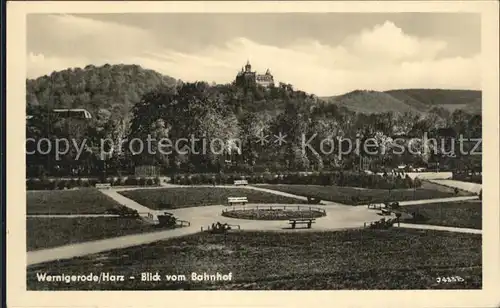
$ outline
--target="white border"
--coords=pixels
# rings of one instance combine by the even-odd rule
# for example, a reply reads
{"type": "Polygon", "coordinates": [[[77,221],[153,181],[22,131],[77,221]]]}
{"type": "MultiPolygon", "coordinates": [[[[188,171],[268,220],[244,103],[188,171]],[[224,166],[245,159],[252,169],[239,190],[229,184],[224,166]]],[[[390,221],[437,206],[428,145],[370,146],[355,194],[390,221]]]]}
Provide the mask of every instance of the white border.
{"type": "Polygon", "coordinates": [[[461,307],[465,306],[484,307],[500,307],[499,282],[500,273],[499,260],[499,157],[499,96],[498,92],[499,78],[499,32],[498,1],[449,1],[363,2],[357,1],[339,2],[275,2],[151,2],[141,1],[133,2],[107,1],[89,2],[37,2],[7,2],[7,193],[7,306],[13,307],[79,306],[84,307],[164,306],[209,307],[242,306],[271,307],[325,306],[378,307],[426,306],[431,307],[461,307]],[[226,292],[222,291],[102,291],[86,292],[26,291],[25,198],[25,166],[20,157],[24,157],[25,123],[26,13],[111,13],[165,12],[385,12],[476,12],[482,14],[483,140],[483,199],[483,290],[463,291],[308,291],[301,292],[283,291],[226,292]]]}

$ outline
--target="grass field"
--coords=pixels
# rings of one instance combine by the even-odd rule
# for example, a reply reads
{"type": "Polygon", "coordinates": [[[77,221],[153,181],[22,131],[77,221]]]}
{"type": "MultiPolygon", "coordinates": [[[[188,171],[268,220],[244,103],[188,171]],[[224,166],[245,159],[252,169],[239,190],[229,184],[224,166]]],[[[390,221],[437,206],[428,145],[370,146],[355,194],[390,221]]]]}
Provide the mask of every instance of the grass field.
{"type": "MultiPolygon", "coordinates": [[[[418,188],[414,191],[413,189],[400,189],[394,190],[389,194],[388,190],[376,189],[366,189],[350,187],[327,186],[309,185],[259,185],[259,187],[290,193],[303,196],[309,196],[328,201],[338,202],[344,204],[352,205],[356,204],[352,197],[365,199],[370,198],[372,202],[379,203],[387,201],[395,201],[416,200],[451,197],[455,196],[454,194],[449,192],[429,189],[418,188]]],[[[366,204],[369,202],[363,199],[359,204],[366,204]]]]}
{"type": "MultiPolygon", "coordinates": [[[[435,190],[448,193],[455,195],[455,189],[452,187],[442,185],[428,181],[423,180],[421,188],[425,189],[434,190],[435,190]]],[[[456,195],[457,196],[470,196],[475,195],[474,193],[464,190],[459,189],[457,194],[456,195]]]]}
{"type": "Polygon", "coordinates": [[[447,232],[401,229],[379,230],[362,229],[333,232],[276,233],[272,232],[232,232],[226,235],[203,233],[151,244],[108,252],[65,261],[59,261],[27,267],[27,290],[119,290],[215,289],[250,289],[273,290],[313,289],[480,289],[482,285],[482,259],[481,254],[482,236],[447,232]],[[65,284],[64,282],[37,283],[36,272],[62,273],[67,274],[97,272],[110,272],[127,277],[123,282],[65,284]],[[194,282],[189,280],[192,272],[232,274],[233,280],[229,282],[194,282]],[[142,282],[138,279],[129,280],[128,276],[140,277],[141,272],[159,272],[163,280],[159,282],[142,282]],[[461,276],[464,282],[438,283],[437,277],[461,276]],[[174,282],[166,280],[165,275],[186,275],[186,280],[174,282]]]}
{"type": "Polygon", "coordinates": [[[158,231],[157,227],[147,224],[139,219],[129,218],[117,218],[100,217],[96,218],[27,218],[27,251],[54,247],[69,244],[114,237],[131,234],[158,231]]]}
{"type": "Polygon", "coordinates": [[[104,213],[107,209],[119,206],[114,200],[95,189],[91,188],[86,189],[57,191],[45,191],[27,192],[27,214],[99,214],[104,213]]]}
{"type": "MultiPolygon", "coordinates": [[[[400,209],[408,213],[417,212],[428,219],[424,221],[416,221],[414,223],[423,224],[469,228],[478,229],[482,229],[482,201],[472,201],[426,204],[405,206],[400,209]]],[[[413,221],[404,221],[410,223],[413,221]]]]}
{"type": "Polygon", "coordinates": [[[306,203],[305,201],[297,199],[249,189],[237,188],[202,187],[194,187],[190,188],[173,188],[133,190],[119,192],[123,195],[143,205],[152,209],[171,209],[195,206],[213,205],[222,204],[227,204],[227,197],[247,197],[250,203],[266,203],[289,204],[297,204],[306,203]]]}

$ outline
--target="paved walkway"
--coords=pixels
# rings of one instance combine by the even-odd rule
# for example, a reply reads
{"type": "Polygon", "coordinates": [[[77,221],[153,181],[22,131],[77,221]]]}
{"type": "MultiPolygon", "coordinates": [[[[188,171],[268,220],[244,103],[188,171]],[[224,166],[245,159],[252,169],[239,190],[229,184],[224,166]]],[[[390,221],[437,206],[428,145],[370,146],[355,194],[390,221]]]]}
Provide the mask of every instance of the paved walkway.
{"type": "Polygon", "coordinates": [[[394,227],[418,229],[431,230],[445,231],[462,233],[477,234],[482,234],[482,230],[478,229],[465,228],[451,227],[442,226],[430,225],[415,224],[401,223],[398,227],[398,224],[394,224],[394,227]]]}
{"type": "Polygon", "coordinates": [[[120,215],[110,214],[52,214],[46,215],[48,214],[29,214],[25,216],[28,218],[98,218],[102,217],[107,218],[107,217],[111,218],[116,217],[120,217],[120,215]]]}
{"type": "Polygon", "coordinates": [[[440,203],[446,203],[462,201],[474,200],[478,200],[478,196],[460,196],[462,197],[458,197],[438,198],[433,199],[417,200],[402,201],[398,203],[401,206],[414,205],[419,204],[440,203]]]}
{"type": "MultiPolygon", "coordinates": [[[[279,231],[298,232],[303,231],[334,230],[363,227],[363,223],[380,220],[378,211],[367,209],[367,206],[355,206],[345,205],[333,202],[324,202],[324,205],[308,205],[300,204],[287,206],[319,207],[326,210],[326,216],[316,219],[313,229],[289,229],[287,221],[274,221],[248,220],[228,218],[221,216],[224,205],[217,205],[185,208],[168,210],[179,219],[189,221],[191,226],[182,228],[151,233],[146,233],[68,245],[36,251],[30,251],[27,255],[28,265],[43,263],[61,259],[65,259],[150,243],[200,232],[202,227],[207,227],[217,221],[230,224],[239,225],[245,230],[279,231]]],[[[118,193],[118,191],[129,190],[130,188],[106,189],[101,191],[123,205],[142,213],[154,211],[118,193]]],[[[400,202],[400,205],[421,204],[436,202],[450,202],[462,200],[469,200],[478,197],[453,197],[453,198],[407,201],[400,202]]],[[[258,190],[307,201],[306,197],[283,192],[252,186],[215,186],[224,188],[234,187],[258,190]]],[[[461,232],[462,228],[455,228],[435,226],[404,224],[400,225],[404,226],[409,225],[409,227],[427,229],[461,232]]],[[[286,205],[280,204],[261,204],[259,206],[270,206],[281,207],[286,205]]],[[[471,234],[472,231],[464,231],[471,234]]],[[[473,230],[477,232],[482,230],[473,230]]]]}
{"type": "Polygon", "coordinates": [[[35,251],[31,251],[27,253],[27,265],[31,265],[53,261],[63,259],[67,259],[118,249],[146,244],[166,239],[178,237],[193,234],[200,231],[200,227],[185,227],[177,229],[157,232],[131,235],[101,240],[80,243],[62,246],[54,248],[46,249],[35,251]]]}
{"type": "Polygon", "coordinates": [[[152,211],[152,210],[138,203],[133,200],[126,197],[118,193],[118,190],[112,189],[104,189],[99,191],[103,192],[102,193],[112,198],[117,202],[122,205],[135,210],[139,212],[140,213],[148,213],[152,211]]]}

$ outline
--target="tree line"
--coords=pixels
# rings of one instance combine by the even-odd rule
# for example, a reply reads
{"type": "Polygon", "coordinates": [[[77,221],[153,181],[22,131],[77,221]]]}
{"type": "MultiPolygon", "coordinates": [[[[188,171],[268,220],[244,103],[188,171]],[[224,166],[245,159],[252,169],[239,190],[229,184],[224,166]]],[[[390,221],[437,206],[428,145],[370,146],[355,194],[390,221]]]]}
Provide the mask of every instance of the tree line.
{"type": "Polygon", "coordinates": [[[55,159],[55,149],[45,154],[26,155],[28,177],[39,177],[45,175],[70,175],[75,176],[132,174],[135,166],[154,165],[164,174],[189,173],[226,173],[239,172],[248,174],[269,171],[314,171],[355,170],[360,168],[360,157],[369,159],[369,168],[379,172],[405,163],[423,167],[435,163],[451,168],[474,169],[480,165],[480,158],[466,155],[443,155],[446,149],[431,149],[430,153],[423,151],[424,145],[417,142],[408,142],[410,138],[420,138],[426,133],[428,137],[444,140],[448,149],[461,134],[466,138],[481,138],[482,117],[459,109],[452,112],[437,107],[424,114],[408,112],[399,113],[393,112],[365,114],[325,101],[313,95],[294,89],[292,85],[284,83],[272,88],[242,88],[234,84],[210,85],[205,82],[184,83],[135,66],[105,66],[100,68],[90,67],[65,71],[27,82],[27,113],[33,115],[26,128],[27,137],[37,140],[45,138],[54,142],[58,138],[68,138],[81,145],[85,139],[85,150],[75,159],[79,151],[73,147],[59,159],[55,159]],[[209,143],[215,139],[238,140],[239,144],[218,145],[218,151],[203,151],[203,143],[197,143],[186,152],[160,153],[158,144],[152,143],[151,151],[138,152],[131,150],[129,140],[163,139],[177,140],[191,136],[202,138],[209,143]],[[324,154],[322,140],[339,140],[339,150],[346,151],[348,146],[347,140],[375,140],[373,147],[380,149],[375,155],[362,150],[341,155],[324,154]],[[50,110],[61,107],[70,108],[85,108],[92,112],[92,119],[83,120],[56,117],[50,110]],[[108,155],[102,155],[101,140],[112,140],[114,145],[120,145],[121,152],[105,150],[108,155]],[[272,136],[287,135],[284,143],[273,142],[272,136]],[[395,153],[396,139],[405,150],[402,154],[395,153]],[[270,136],[268,143],[259,143],[257,138],[262,135],[270,136]],[[311,141],[304,152],[304,138],[311,141]],[[417,148],[410,152],[411,147],[417,148]]]}

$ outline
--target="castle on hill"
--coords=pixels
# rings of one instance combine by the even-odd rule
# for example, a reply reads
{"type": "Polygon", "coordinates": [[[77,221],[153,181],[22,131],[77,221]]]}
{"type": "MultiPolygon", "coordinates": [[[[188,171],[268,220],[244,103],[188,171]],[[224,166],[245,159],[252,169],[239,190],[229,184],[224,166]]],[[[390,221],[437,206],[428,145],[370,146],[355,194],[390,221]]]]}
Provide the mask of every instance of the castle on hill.
{"type": "Polygon", "coordinates": [[[247,87],[255,87],[256,85],[260,85],[266,87],[274,86],[274,78],[268,68],[265,74],[258,74],[254,71],[251,70],[251,65],[248,60],[247,63],[236,76],[235,83],[237,85],[247,87]]]}

